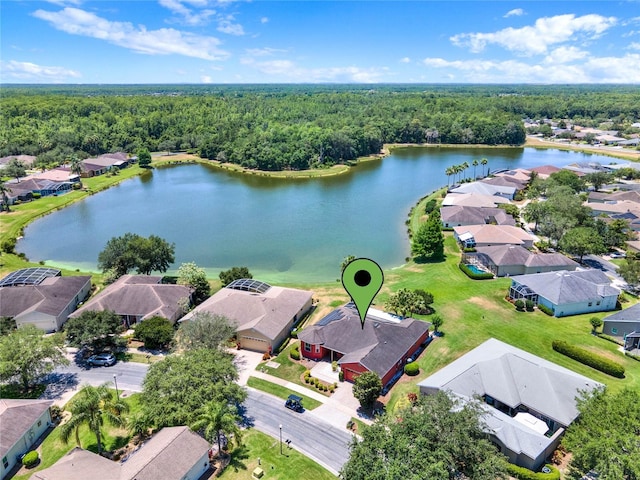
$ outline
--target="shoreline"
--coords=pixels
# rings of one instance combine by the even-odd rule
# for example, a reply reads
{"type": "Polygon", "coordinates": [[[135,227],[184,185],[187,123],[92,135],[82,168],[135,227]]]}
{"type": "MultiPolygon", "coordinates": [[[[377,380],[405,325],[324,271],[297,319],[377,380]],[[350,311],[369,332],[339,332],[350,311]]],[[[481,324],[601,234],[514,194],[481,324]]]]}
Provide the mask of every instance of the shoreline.
{"type": "MultiPolygon", "coordinates": [[[[246,169],[238,165],[203,159],[193,154],[179,153],[170,155],[162,154],[153,156],[152,166],[161,168],[170,166],[196,163],[210,166],[216,169],[250,175],[284,179],[301,179],[316,178],[340,175],[349,172],[360,163],[381,160],[388,156],[396,149],[409,148],[493,148],[497,149],[512,148],[536,148],[565,150],[604,155],[629,161],[640,161],[640,152],[622,151],[590,146],[558,144],[554,142],[540,140],[535,137],[529,137],[523,146],[497,145],[405,144],[404,143],[384,144],[379,154],[359,158],[352,166],[341,164],[325,169],[316,169],[299,171],[271,172],[246,169]]],[[[124,175],[113,176],[109,181],[104,181],[103,176],[82,180],[90,184],[95,180],[100,182],[99,186],[80,191],[70,198],[65,195],[59,198],[65,199],[50,206],[45,205],[30,214],[26,213],[24,218],[14,224],[9,221],[1,222],[0,246],[22,236],[26,227],[35,220],[101,191],[119,184],[124,181],[144,174],[150,170],[138,168],[135,172],[128,169],[121,171],[124,175]]],[[[42,264],[23,259],[18,253],[0,252],[0,274],[5,274],[13,270],[42,264]]],[[[427,193],[416,201],[405,219],[408,223],[414,208],[427,197],[432,195],[436,191],[427,193]]],[[[102,273],[76,269],[71,270],[62,268],[71,273],[84,273],[94,276],[100,277],[102,273]]],[[[4,212],[0,218],[8,218],[4,212]]],[[[214,276],[208,280],[217,280],[214,276]]],[[[57,262],[51,262],[52,267],[57,262]]],[[[41,202],[49,197],[37,201],[41,202]]]]}

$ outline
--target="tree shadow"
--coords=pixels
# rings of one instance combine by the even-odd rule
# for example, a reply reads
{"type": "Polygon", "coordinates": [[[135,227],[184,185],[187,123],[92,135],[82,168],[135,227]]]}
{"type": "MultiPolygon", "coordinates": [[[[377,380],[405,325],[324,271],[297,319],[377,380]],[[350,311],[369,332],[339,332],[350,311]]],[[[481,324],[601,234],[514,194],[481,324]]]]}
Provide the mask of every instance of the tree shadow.
{"type": "Polygon", "coordinates": [[[241,445],[233,449],[227,468],[233,468],[236,473],[242,470],[247,470],[247,467],[245,463],[249,458],[249,452],[247,446],[241,445]]]}
{"type": "Polygon", "coordinates": [[[240,418],[240,422],[239,423],[242,428],[250,428],[254,426],[254,417],[248,415],[246,407],[243,403],[237,406],[237,412],[240,418]]]}
{"type": "Polygon", "coordinates": [[[421,265],[428,264],[437,264],[445,262],[447,258],[445,254],[444,256],[436,258],[435,258],[413,257],[413,261],[417,264],[421,265]]]}
{"type": "Polygon", "coordinates": [[[78,378],[76,373],[51,373],[46,378],[47,387],[39,398],[51,400],[59,398],[67,391],[76,388],[79,383],[78,378]]]}

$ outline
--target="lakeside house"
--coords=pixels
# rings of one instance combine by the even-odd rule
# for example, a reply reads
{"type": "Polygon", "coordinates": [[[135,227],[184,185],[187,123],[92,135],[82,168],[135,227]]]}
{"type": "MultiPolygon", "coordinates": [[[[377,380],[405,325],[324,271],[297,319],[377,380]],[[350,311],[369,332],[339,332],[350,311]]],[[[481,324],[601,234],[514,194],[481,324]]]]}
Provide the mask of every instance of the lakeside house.
{"type": "Polygon", "coordinates": [[[553,316],[557,317],[614,310],[621,290],[612,286],[610,280],[603,271],[592,269],[576,271],[562,271],[514,276],[507,296],[514,300],[531,300],[537,305],[543,305],[553,312],[553,316]]]}
{"type": "Polygon", "coordinates": [[[450,206],[444,206],[440,208],[441,220],[444,228],[450,228],[456,226],[463,226],[485,224],[508,225],[515,226],[515,221],[511,215],[507,214],[504,209],[492,207],[481,207],[469,206],[454,205],[450,206]]]}
{"type": "Polygon", "coordinates": [[[5,479],[17,464],[19,465],[21,455],[29,452],[40,437],[45,433],[52,423],[50,408],[54,401],[47,400],[17,399],[0,399],[0,424],[1,428],[0,443],[0,457],[2,461],[0,468],[0,479],[5,479]]]}
{"type": "Polygon", "coordinates": [[[496,225],[484,224],[482,225],[476,225],[458,226],[453,228],[456,240],[465,248],[498,245],[520,245],[526,248],[532,248],[535,238],[531,235],[520,228],[508,225],[496,225]]]}
{"type": "Polygon", "coordinates": [[[450,193],[469,193],[492,196],[498,196],[503,197],[509,200],[513,200],[517,189],[515,186],[511,186],[495,185],[476,181],[474,182],[464,183],[449,190],[450,193]]]}
{"type": "Polygon", "coordinates": [[[479,265],[490,271],[496,276],[500,277],[507,276],[532,274],[562,270],[573,271],[580,265],[561,253],[541,253],[533,252],[519,245],[497,245],[495,246],[488,246],[476,247],[476,252],[463,253],[463,263],[479,265]]]}
{"type": "Polygon", "coordinates": [[[17,326],[32,325],[46,332],[58,331],[81,302],[88,297],[91,287],[91,276],[61,276],[60,270],[36,267],[15,271],[0,280],[0,316],[14,319],[17,326]]]}
{"type": "Polygon", "coordinates": [[[528,170],[531,172],[535,172],[541,180],[547,179],[553,173],[560,172],[561,168],[551,165],[542,165],[544,166],[535,167],[528,170]]]}
{"type": "Polygon", "coordinates": [[[369,307],[363,326],[356,308],[352,302],[334,310],[314,325],[307,327],[297,334],[300,341],[300,352],[304,358],[318,360],[328,357],[328,361],[337,361],[346,381],[353,381],[362,373],[369,371],[379,374],[385,389],[402,375],[404,366],[410,358],[414,360],[417,353],[430,341],[429,330],[431,323],[410,318],[401,318],[369,307]]]}
{"type": "Polygon", "coordinates": [[[165,318],[174,323],[183,315],[183,302],[190,302],[192,290],[188,287],[182,285],[166,284],[161,283],[163,276],[137,275],[124,275],[106,287],[68,317],[73,318],[80,316],[84,311],[100,311],[111,310],[121,317],[125,326],[129,327],[154,316],[159,316],[165,318]]]}
{"type": "Polygon", "coordinates": [[[503,204],[507,204],[511,203],[508,199],[500,196],[471,193],[448,193],[442,201],[442,206],[463,206],[482,207],[493,208],[503,204]]]}
{"type": "Polygon", "coordinates": [[[421,393],[427,395],[445,391],[464,401],[479,400],[485,413],[483,417],[491,441],[512,463],[535,471],[543,465],[545,461],[558,446],[565,431],[579,415],[576,399],[583,393],[604,386],[589,378],[498,340],[491,338],[417,384],[421,393]]]}
{"type": "Polygon", "coordinates": [[[97,157],[88,158],[81,161],[82,169],[81,177],[91,177],[101,175],[111,170],[115,167],[121,169],[129,165],[128,155],[123,152],[119,152],[115,153],[110,153],[101,155],[97,157]]]}
{"type": "Polygon", "coordinates": [[[76,447],[51,466],[32,474],[29,480],[85,480],[89,479],[110,480],[156,480],[161,479],[198,480],[209,468],[209,443],[186,426],[164,427],[121,462],[113,461],[92,452],[76,447]]]}
{"type": "Polygon", "coordinates": [[[289,335],[294,326],[302,319],[311,308],[313,292],[304,290],[274,286],[254,279],[240,279],[234,281],[216,293],[182,318],[180,322],[188,321],[199,312],[205,312],[226,317],[237,326],[237,341],[240,348],[261,352],[274,352],[289,335]]]}

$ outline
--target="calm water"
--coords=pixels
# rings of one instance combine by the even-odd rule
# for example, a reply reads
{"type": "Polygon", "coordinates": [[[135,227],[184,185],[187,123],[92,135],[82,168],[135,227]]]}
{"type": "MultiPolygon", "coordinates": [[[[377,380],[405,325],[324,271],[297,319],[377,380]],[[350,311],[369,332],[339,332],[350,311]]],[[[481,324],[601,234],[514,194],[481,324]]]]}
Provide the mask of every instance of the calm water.
{"type": "MultiPolygon", "coordinates": [[[[255,278],[275,283],[331,281],[338,278],[340,261],[348,254],[373,258],[385,269],[403,264],[410,251],[405,222],[409,210],[422,196],[447,183],[445,167],[487,157],[490,169],[524,167],[551,164],[560,166],[579,161],[598,161],[609,164],[610,158],[556,150],[514,149],[439,149],[407,148],[398,150],[384,160],[362,164],[343,176],[300,180],[273,179],[220,171],[201,165],[185,165],[159,169],[121,184],[31,223],[17,249],[33,261],[45,260],[48,264],[96,271],[97,256],[111,237],[133,232],[145,236],[155,234],[176,244],[176,268],[183,262],[194,261],[214,277],[221,270],[236,266],[248,266],[255,278]]],[[[467,175],[474,175],[472,165],[467,175]]]]}

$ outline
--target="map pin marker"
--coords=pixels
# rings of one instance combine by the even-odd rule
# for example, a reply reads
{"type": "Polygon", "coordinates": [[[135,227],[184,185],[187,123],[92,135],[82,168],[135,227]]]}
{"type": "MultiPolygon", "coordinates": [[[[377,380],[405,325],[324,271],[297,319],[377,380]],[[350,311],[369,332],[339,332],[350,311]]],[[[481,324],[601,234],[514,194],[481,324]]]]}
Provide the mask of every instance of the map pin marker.
{"type": "Polygon", "coordinates": [[[356,306],[361,322],[362,328],[364,328],[366,314],[374,298],[383,285],[384,277],[381,267],[375,262],[367,258],[359,258],[351,261],[344,269],[342,273],[342,284],[356,306]]]}

